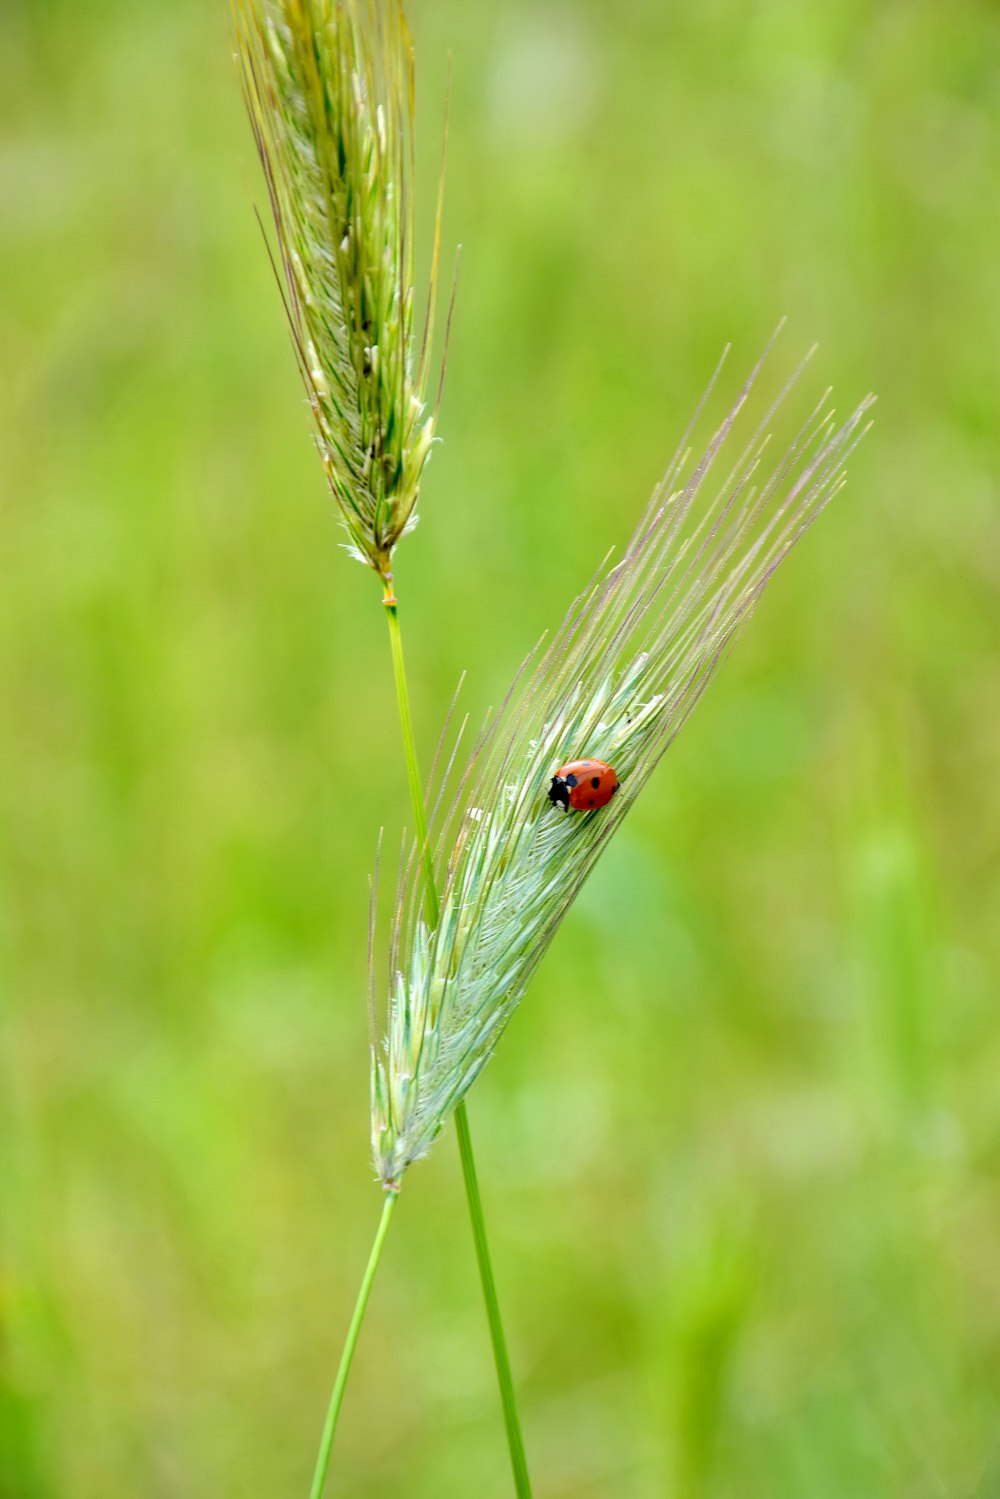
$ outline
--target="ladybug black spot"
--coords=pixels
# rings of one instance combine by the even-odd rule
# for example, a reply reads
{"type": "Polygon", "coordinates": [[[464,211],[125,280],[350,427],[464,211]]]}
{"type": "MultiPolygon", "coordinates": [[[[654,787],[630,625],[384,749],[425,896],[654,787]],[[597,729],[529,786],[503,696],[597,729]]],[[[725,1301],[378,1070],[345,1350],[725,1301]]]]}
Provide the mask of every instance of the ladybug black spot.
{"type": "Polygon", "coordinates": [[[591,784],[594,789],[598,788],[600,784],[600,776],[596,776],[591,779],[591,784]]]}
{"type": "Polygon", "coordinates": [[[592,797],[587,804],[592,809],[595,805],[595,801],[592,797]]]}
{"type": "Polygon", "coordinates": [[[565,779],[565,784],[571,788],[575,787],[578,783],[577,777],[570,773],[565,779]]]}

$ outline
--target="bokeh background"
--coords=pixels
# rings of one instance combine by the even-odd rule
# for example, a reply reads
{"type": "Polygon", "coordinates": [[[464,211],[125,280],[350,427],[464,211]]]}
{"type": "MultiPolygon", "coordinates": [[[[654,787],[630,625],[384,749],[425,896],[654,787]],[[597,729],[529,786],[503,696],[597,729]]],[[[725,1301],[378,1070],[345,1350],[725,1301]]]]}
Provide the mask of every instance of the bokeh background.
{"type": "MultiPolygon", "coordinates": [[[[454,67],[445,241],[465,247],[439,446],[397,574],[425,760],[461,670],[474,714],[497,697],[525,651],[638,513],[727,340],[735,342],[729,393],[784,313],[780,367],[821,341],[809,395],[830,379],[843,408],[874,387],[881,405],[844,495],[793,559],[576,906],[469,1106],[538,1499],[954,1499],[1000,1495],[1000,260],[1000,11],[985,0],[689,0],[415,1],[424,236],[430,229],[449,51],[454,67]]],[[[3,0],[0,10],[0,634],[3,876],[0,944],[0,1492],[4,1499],[296,1496],[306,1491],[328,1389],[380,1203],[368,1159],[364,949],[367,879],[379,824],[398,832],[407,804],[377,585],[340,552],[275,291],[249,204],[260,191],[221,5],[202,0],[3,0]]],[[[445,1138],[406,1182],[351,1380],[330,1493],[367,1499],[501,1499],[511,1487],[453,1140],[445,1138]]]]}

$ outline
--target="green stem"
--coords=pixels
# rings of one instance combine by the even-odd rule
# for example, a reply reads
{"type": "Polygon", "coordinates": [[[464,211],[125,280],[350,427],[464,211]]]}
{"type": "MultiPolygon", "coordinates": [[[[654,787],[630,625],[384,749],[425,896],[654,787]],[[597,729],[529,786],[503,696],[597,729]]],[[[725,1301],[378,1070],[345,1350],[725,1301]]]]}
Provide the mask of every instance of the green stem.
{"type": "Polygon", "coordinates": [[[382,1213],[369,1258],[359,1290],[336,1378],[331,1395],[313,1478],[310,1499],[321,1499],[329,1465],[335,1431],[350,1369],[362,1322],[397,1196],[396,1192],[390,1191],[386,1195],[382,1213]]]}
{"type": "MultiPolygon", "coordinates": [[[[463,1099],[455,1110],[456,1128],[468,1206],[494,1357],[517,1499],[531,1499],[531,1490],[509,1358],[492,1269],[466,1108],[463,1099]]],[[[384,578],[384,604],[388,622],[402,738],[417,838],[421,848],[425,875],[425,901],[429,925],[433,928],[438,924],[439,908],[431,851],[429,847],[422,784],[416,752],[396,598],[389,578],[384,578]]]]}
{"type": "Polygon", "coordinates": [[[520,1428],[513,1381],[489,1253],[467,1112],[463,1100],[456,1108],[455,1121],[477,1258],[491,1337],[516,1493],[520,1499],[530,1499],[531,1488],[522,1436],[520,1428]]]}
{"type": "Polygon", "coordinates": [[[418,842],[421,849],[425,875],[425,899],[428,922],[432,930],[437,926],[439,907],[430,848],[422,785],[414,737],[397,601],[392,591],[390,582],[386,581],[383,601],[388,624],[399,715],[410,795],[418,842]]]}

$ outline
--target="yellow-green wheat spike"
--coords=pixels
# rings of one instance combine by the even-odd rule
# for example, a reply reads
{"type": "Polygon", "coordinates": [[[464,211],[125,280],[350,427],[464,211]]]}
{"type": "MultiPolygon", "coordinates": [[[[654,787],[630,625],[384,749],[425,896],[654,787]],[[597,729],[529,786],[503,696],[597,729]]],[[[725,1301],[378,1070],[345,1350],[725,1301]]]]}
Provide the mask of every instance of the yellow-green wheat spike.
{"type": "Polygon", "coordinates": [[[266,182],[275,229],[287,312],[299,365],[316,425],[323,466],[349,536],[351,554],[387,578],[396,542],[414,525],[421,475],[433,442],[434,416],[424,410],[438,262],[437,243],[422,348],[415,349],[414,326],[412,157],[413,83],[411,42],[400,5],[369,0],[233,0],[245,97],[266,182]]]}

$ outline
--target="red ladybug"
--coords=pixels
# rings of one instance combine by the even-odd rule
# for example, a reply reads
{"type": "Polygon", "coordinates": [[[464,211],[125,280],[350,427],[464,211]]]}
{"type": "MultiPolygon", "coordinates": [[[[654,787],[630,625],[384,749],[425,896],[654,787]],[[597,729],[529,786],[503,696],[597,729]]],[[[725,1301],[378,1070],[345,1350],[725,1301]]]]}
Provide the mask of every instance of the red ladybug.
{"type": "Polygon", "coordinates": [[[562,806],[565,813],[571,809],[589,811],[605,806],[619,788],[617,774],[610,765],[595,759],[584,759],[570,762],[558,768],[553,776],[548,793],[551,802],[562,806]]]}

